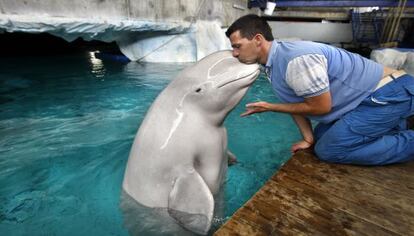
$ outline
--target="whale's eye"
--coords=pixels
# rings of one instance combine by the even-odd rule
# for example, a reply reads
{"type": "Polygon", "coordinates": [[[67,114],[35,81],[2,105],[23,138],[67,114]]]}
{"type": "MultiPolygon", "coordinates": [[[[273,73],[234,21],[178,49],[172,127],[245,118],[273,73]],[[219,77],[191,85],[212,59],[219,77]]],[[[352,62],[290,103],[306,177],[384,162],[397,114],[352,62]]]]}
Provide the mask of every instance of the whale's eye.
{"type": "Polygon", "coordinates": [[[199,93],[201,90],[201,88],[198,88],[198,90],[197,88],[195,92],[199,93]]]}

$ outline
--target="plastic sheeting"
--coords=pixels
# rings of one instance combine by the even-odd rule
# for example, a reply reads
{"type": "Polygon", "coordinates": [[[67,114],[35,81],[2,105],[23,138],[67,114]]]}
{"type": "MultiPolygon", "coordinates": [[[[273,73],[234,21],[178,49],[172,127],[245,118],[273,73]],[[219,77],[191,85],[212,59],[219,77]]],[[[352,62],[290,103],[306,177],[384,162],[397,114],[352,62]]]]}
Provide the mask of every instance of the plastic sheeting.
{"type": "Polygon", "coordinates": [[[194,62],[215,51],[226,49],[231,49],[230,44],[218,22],[214,21],[182,22],[177,23],[171,22],[158,22],[131,20],[122,20],[114,19],[108,20],[75,18],[43,16],[32,16],[8,15],[0,14],[0,32],[50,33],[55,36],[60,37],[70,42],[80,37],[86,41],[95,40],[106,42],[111,42],[116,41],[124,55],[133,61],[137,60],[151,62],[194,62]]]}
{"type": "Polygon", "coordinates": [[[386,66],[396,69],[401,69],[405,70],[408,74],[414,75],[414,49],[401,49],[395,48],[397,49],[383,49],[373,50],[371,53],[370,58],[375,61],[386,66]]]}
{"type": "Polygon", "coordinates": [[[98,40],[106,42],[111,42],[123,37],[126,34],[148,32],[162,32],[166,34],[171,34],[185,32],[190,26],[189,22],[174,23],[168,22],[156,22],[146,21],[111,19],[112,20],[59,17],[43,16],[39,15],[33,16],[11,15],[0,14],[0,31],[13,32],[40,33],[48,33],[62,38],[70,42],[79,37],[87,41],[94,40],[98,40]]]}
{"type": "Polygon", "coordinates": [[[134,61],[161,62],[193,62],[199,60],[209,54],[219,50],[231,49],[231,45],[219,23],[214,21],[198,21],[186,32],[188,33],[173,35],[159,35],[155,34],[144,36],[137,36],[131,35],[128,37],[124,37],[117,41],[118,44],[122,52],[130,59],[134,61]]]}

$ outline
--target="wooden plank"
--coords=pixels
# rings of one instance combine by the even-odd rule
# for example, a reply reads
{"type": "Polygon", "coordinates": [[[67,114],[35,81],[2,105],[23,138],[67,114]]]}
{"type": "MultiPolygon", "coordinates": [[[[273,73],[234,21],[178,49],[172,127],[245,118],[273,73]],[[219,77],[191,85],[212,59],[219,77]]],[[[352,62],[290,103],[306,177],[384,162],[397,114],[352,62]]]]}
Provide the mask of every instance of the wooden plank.
{"type": "Polygon", "coordinates": [[[319,232],[305,222],[298,218],[294,217],[290,214],[284,211],[280,207],[280,205],[270,205],[265,202],[260,202],[254,197],[250,202],[243,207],[243,210],[237,211],[234,217],[237,221],[252,225],[256,228],[267,235],[274,235],[272,234],[281,235],[326,235],[319,232]],[[264,217],[264,215],[268,216],[269,218],[264,217]]]}
{"type": "MultiPolygon", "coordinates": [[[[282,171],[289,173],[289,175],[299,174],[301,178],[305,183],[307,181],[311,184],[316,184],[316,180],[321,185],[323,185],[328,191],[330,186],[335,189],[334,193],[339,194],[346,194],[347,200],[355,200],[356,202],[365,201],[364,199],[371,201],[374,200],[381,201],[387,206],[401,208],[400,206],[396,206],[394,201],[398,200],[399,205],[404,206],[408,213],[414,217],[414,206],[411,204],[414,199],[412,195],[402,196],[400,195],[407,189],[401,190],[395,186],[388,186],[388,188],[384,188],[384,184],[382,183],[382,179],[377,179],[375,185],[365,179],[367,178],[355,178],[353,172],[348,170],[348,174],[334,170],[336,165],[318,162],[311,162],[310,157],[304,155],[293,159],[289,163],[289,168],[282,168],[282,171]],[[348,191],[351,191],[355,193],[350,196],[348,191]],[[392,188],[392,192],[388,190],[392,188]],[[358,194],[354,192],[359,191],[358,194]],[[349,198],[353,196],[356,198],[349,198]]],[[[395,173],[394,171],[393,181],[395,182],[399,180],[402,173],[395,173]]],[[[352,170],[353,166],[346,166],[352,170]]],[[[388,170],[384,169],[384,173],[388,170]]],[[[272,176],[277,178],[277,175],[272,176]]]]}
{"type": "Polygon", "coordinates": [[[289,207],[284,204],[271,204],[267,201],[259,201],[263,199],[255,198],[247,207],[254,211],[258,214],[262,215],[264,218],[273,223],[274,229],[278,229],[283,235],[326,235],[319,231],[314,227],[296,214],[296,212],[289,211],[289,207]]]}
{"type": "Polygon", "coordinates": [[[319,191],[307,185],[288,178],[288,176],[277,181],[272,181],[266,184],[254,198],[266,198],[266,200],[271,206],[276,202],[290,205],[293,210],[289,211],[291,214],[296,211],[307,213],[297,216],[308,222],[322,232],[328,235],[399,235],[387,229],[382,226],[365,220],[357,215],[349,213],[349,208],[357,208],[364,211],[364,207],[353,204],[334,196],[327,196],[319,191]]]}
{"type": "Polygon", "coordinates": [[[278,175],[273,176],[274,180],[284,182],[286,177],[294,179],[315,189],[321,192],[326,196],[334,196],[344,200],[347,205],[342,206],[348,213],[359,217],[369,222],[379,225],[403,235],[413,231],[414,221],[414,206],[411,204],[413,200],[395,193],[364,182],[349,178],[349,175],[339,175],[322,165],[314,165],[307,163],[305,159],[310,157],[303,156],[291,159],[288,168],[282,168],[278,175]]]}
{"type": "Polygon", "coordinates": [[[343,175],[356,180],[366,182],[399,194],[403,194],[410,198],[414,198],[414,162],[384,166],[373,167],[365,166],[341,165],[324,163],[319,161],[309,153],[305,152],[295,158],[300,161],[301,165],[318,165],[322,171],[328,174],[334,173],[336,175],[343,175]]]}
{"type": "Polygon", "coordinates": [[[270,235],[256,228],[255,228],[249,224],[247,224],[244,222],[240,223],[235,217],[234,219],[227,221],[225,225],[224,225],[219,229],[220,233],[216,232],[215,235],[227,236],[228,235],[236,235],[247,236],[251,235],[264,236],[270,235]]]}
{"type": "Polygon", "coordinates": [[[414,208],[411,204],[414,200],[414,162],[404,164],[381,167],[367,167],[329,164],[321,162],[308,152],[301,152],[296,155],[276,174],[241,208],[232,217],[215,235],[355,235],[414,235],[414,208]]]}

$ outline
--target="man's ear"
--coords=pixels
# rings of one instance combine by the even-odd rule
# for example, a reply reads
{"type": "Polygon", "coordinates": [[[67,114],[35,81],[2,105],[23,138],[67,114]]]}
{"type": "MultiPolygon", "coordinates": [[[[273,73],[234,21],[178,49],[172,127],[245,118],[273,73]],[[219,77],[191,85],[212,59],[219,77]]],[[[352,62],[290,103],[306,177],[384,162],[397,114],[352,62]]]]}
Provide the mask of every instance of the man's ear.
{"type": "Polygon", "coordinates": [[[263,35],[261,34],[256,34],[253,39],[256,44],[256,46],[260,46],[262,43],[264,39],[263,35]]]}

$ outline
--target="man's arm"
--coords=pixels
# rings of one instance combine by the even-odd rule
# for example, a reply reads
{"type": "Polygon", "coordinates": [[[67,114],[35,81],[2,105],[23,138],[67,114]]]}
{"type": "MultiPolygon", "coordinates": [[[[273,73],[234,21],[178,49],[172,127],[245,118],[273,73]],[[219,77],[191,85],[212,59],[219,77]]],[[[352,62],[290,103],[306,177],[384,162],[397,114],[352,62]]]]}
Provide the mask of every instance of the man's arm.
{"type": "Polygon", "coordinates": [[[309,119],[303,116],[299,115],[292,115],[292,119],[293,118],[301,133],[303,138],[304,139],[292,145],[291,150],[292,154],[299,150],[306,149],[310,147],[314,144],[314,139],[312,127],[309,119]]]}
{"type": "Polygon", "coordinates": [[[312,97],[306,98],[305,97],[304,102],[300,103],[277,103],[259,102],[247,104],[246,107],[247,111],[241,114],[241,116],[245,116],[257,113],[269,111],[287,113],[297,115],[321,115],[329,113],[331,109],[332,104],[331,103],[331,96],[329,91],[320,95],[312,97]]]}
{"type": "Polygon", "coordinates": [[[265,102],[261,102],[251,103],[246,105],[247,111],[240,115],[245,116],[257,113],[269,111],[277,112],[290,113],[295,121],[304,139],[292,145],[291,149],[292,153],[294,153],[299,150],[306,149],[312,146],[315,142],[311,125],[310,120],[303,115],[322,115],[330,112],[331,108],[331,96],[329,91],[320,95],[308,98],[305,98],[303,103],[279,104],[274,104],[265,102]]]}

